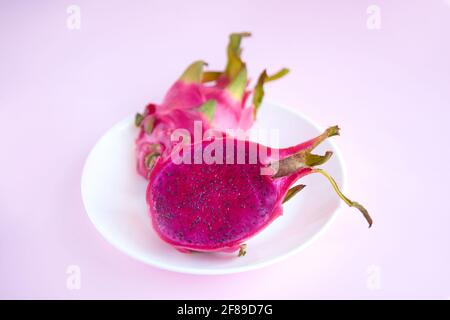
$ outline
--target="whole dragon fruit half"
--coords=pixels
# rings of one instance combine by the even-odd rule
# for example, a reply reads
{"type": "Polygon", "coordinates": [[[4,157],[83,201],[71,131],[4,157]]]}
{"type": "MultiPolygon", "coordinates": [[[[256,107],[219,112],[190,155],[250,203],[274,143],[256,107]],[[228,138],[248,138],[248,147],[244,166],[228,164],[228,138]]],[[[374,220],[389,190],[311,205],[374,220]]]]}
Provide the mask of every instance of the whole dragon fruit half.
{"type": "Polygon", "coordinates": [[[157,157],[169,155],[174,145],[170,142],[170,136],[173,130],[183,128],[192,134],[193,132],[194,121],[201,121],[203,130],[213,129],[223,132],[228,129],[239,129],[246,130],[251,127],[264,95],[264,84],[269,81],[277,79],[285,75],[289,70],[283,69],[271,76],[267,75],[266,71],[262,72],[254,88],[250,89],[246,66],[241,57],[241,39],[251,35],[248,33],[232,33],[227,48],[227,63],[224,71],[204,71],[205,62],[199,61],[192,63],[172,86],[160,105],[149,103],[142,114],[136,114],[135,123],[140,129],[136,142],[137,168],[140,175],[147,179],[157,157]],[[253,101],[248,101],[251,95],[253,101]]]}
{"type": "Polygon", "coordinates": [[[168,157],[159,158],[150,174],[147,192],[147,202],[153,226],[162,239],[181,251],[188,252],[192,251],[215,252],[219,251],[230,252],[238,250],[240,256],[245,254],[245,241],[261,231],[283,213],[282,205],[305,186],[292,184],[305,175],[316,173],[324,175],[345,203],[360,210],[371,227],[372,220],[365,208],[356,202],[352,201],[342,194],[333,178],[325,171],[316,167],[327,161],[333,153],[329,151],[322,155],[313,154],[312,150],[327,138],[339,134],[339,128],[335,126],[327,129],[324,133],[313,139],[289,148],[281,149],[270,148],[256,143],[224,135],[194,143],[179,143],[168,157]]]}

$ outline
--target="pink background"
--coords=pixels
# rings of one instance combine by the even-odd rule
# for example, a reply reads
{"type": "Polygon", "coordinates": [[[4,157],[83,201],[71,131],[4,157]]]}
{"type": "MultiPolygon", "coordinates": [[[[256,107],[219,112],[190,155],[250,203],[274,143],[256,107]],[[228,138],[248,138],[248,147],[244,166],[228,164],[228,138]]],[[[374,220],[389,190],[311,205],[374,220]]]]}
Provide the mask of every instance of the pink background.
{"type": "Polygon", "coordinates": [[[0,255],[0,298],[309,298],[430,298],[445,299],[450,297],[450,235],[448,126],[450,118],[450,1],[245,1],[73,1],[2,1],[0,13],[0,255]],[[254,77],[265,65],[272,71],[287,65],[292,71],[288,77],[268,86],[267,99],[297,108],[323,127],[337,123],[342,127],[342,137],[335,140],[343,153],[349,175],[347,193],[367,205],[375,220],[374,228],[368,231],[360,216],[350,209],[345,209],[327,232],[309,247],[283,262],[256,271],[226,276],[191,276],[159,270],[133,260],[115,249],[102,238],[85,214],[80,195],[80,175],[86,156],[98,138],[116,122],[142,108],[148,101],[158,101],[187,64],[198,58],[208,61],[213,68],[222,67],[225,61],[224,48],[231,31],[252,31],[254,36],[244,42],[245,58],[254,77]],[[72,3],[81,7],[81,31],[66,28],[66,9],[72,3]],[[366,28],[367,8],[371,3],[381,7],[381,31],[366,28]],[[81,269],[81,290],[66,289],[67,265],[78,265],[81,269]],[[380,287],[367,286],[374,277],[373,270],[379,270],[380,287]]]}

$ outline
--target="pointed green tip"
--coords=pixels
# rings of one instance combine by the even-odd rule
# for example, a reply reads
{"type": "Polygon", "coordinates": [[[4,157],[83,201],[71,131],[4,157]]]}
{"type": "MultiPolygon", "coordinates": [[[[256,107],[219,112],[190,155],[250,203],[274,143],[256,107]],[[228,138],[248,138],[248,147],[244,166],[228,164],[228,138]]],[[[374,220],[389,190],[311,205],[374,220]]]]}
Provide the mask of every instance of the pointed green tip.
{"type": "Polygon", "coordinates": [[[148,169],[152,169],[155,164],[155,163],[157,159],[160,155],[160,153],[158,152],[152,152],[147,155],[144,160],[145,161],[145,165],[148,169]]]}
{"type": "Polygon", "coordinates": [[[217,104],[215,100],[209,100],[204,103],[204,104],[200,106],[198,110],[207,118],[210,123],[213,120],[217,104]]]}
{"type": "Polygon", "coordinates": [[[277,80],[289,73],[289,69],[285,68],[284,68],[272,75],[268,75],[266,70],[263,70],[259,77],[256,85],[254,89],[253,99],[254,111],[254,116],[256,119],[256,115],[263,100],[265,92],[264,91],[264,84],[271,81],[277,80]]]}
{"type": "Polygon", "coordinates": [[[272,75],[267,77],[266,82],[277,80],[283,77],[289,73],[291,71],[287,68],[284,68],[272,75]]]}
{"type": "Polygon", "coordinates": [[[242,257],[246,255],[247,251],[246,248],[247,250],[247,246],[246,244],[242,244],[239,248],[238,257],[242,257]]]}
{"type": "Polygon", "coordinates": [[[256,115],[262,102],[265,93],[264,90],[264,84],[266,81],[268,77],[266,70],[263,70],[259,77],[256,85],[254,89],[253,98],[254,112],[254,116],[256,119],[256,115]]]}
{"type": "Polygon", "coordinates": [[[296,186],[295,186],[289,189],[286,194],[282,202],[283,205],[285,203],[293,197],[307,185],[303,185],[301,184],[296,186]]]}
{"type": "Polygon", "coordinates": [[[333,136],[340,135],[340,128],[336,125],[331,127],[330,127],[326,129],[326,133],[327,137],[331,137],[333,136]]]}
{"type": "Polygon", "coordinates": [[[227,87],[226,89],[231,96],[236,100],[240,101],[242,99],[247,83],[247,71],[245,65],[244,65],[242,69],[240,71],[232,81],[227,87]]]}
{"type": "Polygon", "coordinates": [[[139,127],[144,119],[144,116],[142,114],[138,113],[136,113],[135,118],[135,126],[138,127],[139,127]]]}
{"type": "Polygon", "coordinates": [[[207,66],[207,63],[201,60],[199,60],[194,62],[190,65],[187,68],[179,79],[180,80],[186,83],[199,83],[202,81],[203,69],[206,64],[207,66]]]}
{"type": "Polygon", "coordinates": [[[144,125],[144,129],[147,134],[151,134],[153,130],[155,121],[155,117],[154,116],[150,116],[146,121],[144,125]]]}
{"type": "Polygon", "coordinates": [[[227,48],[227,64],[225,69],[225,73],[229,80],[232,81],[245,65],[241,58],[241,41],[243,37],[248,37],[252,34],[248,32],[242,32],[240,33],[234,33],[230,34],[229,38],[229,42],[227,48]]]}
{"type": "Polygon", "coordinates": [[[321,155],[313,154],[309,152],[306,152],[304,158],[304,162],[306,166],[311,167],[312,167],[324,164],[326,162],[330,159],[333,154],[333,152],[331,151],[327,151],[323,156],[321,155]]]}
{"type": "Polygon", "coordinates": [[[248,32],[241,32],[239,33],[234,33],[230,34],[229,39],[230,37],[229,44],[229,49],[236,51],[238,51],[240,47],[240,43],[242,38],[245,37],[250,37],[252,33],[248,32]]]}
{"type": "Polygon", "coordinates": [[[251,32],[234,32],[236,33],[231,33],[230,36],[246,37],[250,37],[252,35],[251,32]]]}

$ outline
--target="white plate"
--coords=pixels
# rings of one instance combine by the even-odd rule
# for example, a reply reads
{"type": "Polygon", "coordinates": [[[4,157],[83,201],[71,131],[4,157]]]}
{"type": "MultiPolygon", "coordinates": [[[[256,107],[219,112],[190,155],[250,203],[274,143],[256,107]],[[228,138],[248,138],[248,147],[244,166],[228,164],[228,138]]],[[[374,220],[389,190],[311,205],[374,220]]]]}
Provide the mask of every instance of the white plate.
{"type": "MultiPolygon", "coordinates": [[[[160,239],[152,229],[145,202],[146,181],[135,172],[134,140],[138,130],[134,127],[132,115],[112,127],[97,143],[88,156],[83,170],[81,185],[82,198],[88,215],[99,232],[114,246],[125,253],[150,265],[172,271],[196,274],[223,274],[240,272],[258,268],[275,262],[296,252],[319,235],[332,219],[341,202],[323,176],[311,175],[301,179],[301,183],[308,186],[284,205],[284,214],[255,237],[246,242],[248,246],[247,255],[239,258],[235,254],[215,253],[204,253],[184,254],[177,251],[160,239]]],[[[280,133],[280,146],[286,147],[314,137],[322,132],[316,125],[300,114],[286,108],[272,104],[264,103],[260,110],[255,128],[278,129],[280,133]]],[[[329,139],[318,148],[318,153],[328,149],[334,151],[334,155],[324,167],[334,176],[339,185],[343,187],[344,173],[341,157],[329,139]]]]}

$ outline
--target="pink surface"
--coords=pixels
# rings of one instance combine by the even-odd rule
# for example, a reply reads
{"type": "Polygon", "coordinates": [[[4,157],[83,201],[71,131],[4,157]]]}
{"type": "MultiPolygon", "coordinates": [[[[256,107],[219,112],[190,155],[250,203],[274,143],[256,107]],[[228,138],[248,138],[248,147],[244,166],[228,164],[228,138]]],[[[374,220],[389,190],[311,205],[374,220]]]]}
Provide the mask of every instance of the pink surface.
{"type": "Polygon", "coordinates": [[[295,1],[223,1],[75,1],[81,9],[81,30],[69,30],[66,25],[68,1],[2,1],[0,13],[0,143],[1,147],[0,186],[0,298],[359,298],[430,298],[445,299],[450,297],[450,224],[448,124],[450,119],[450,1],[295,1]],[[191,276],[159,270],[133,260],[115,249],[104,240],[88,219],[81,202],[80,179],[83,163],[89,151],[103,132],[120,119],[142,108],[149,101],[160,101],[165,91],[188,63],[201,57],[218,69],[225,63],[224,46],[229,32],[253,31],[254,36],[244,42],[245,54],[253,78],[266,65],[273,71],[287,65],[292,71],[289,76],[268,86],[267,99],[298,108],[323,127],[338,123],[342,128],[342,137],[335,140],[343,152],[348,172],[347,194],[367,205],[376,221],[370,231],[359,215],[351,209],[344,209],[330,229],[313,244],[291,258],[266,268],[241,274],[222,276],[191,276]],[[375,3],[381,10],[381,30],[371,30],[366,27],[367,7],[375,3]],[[69,290],[66,286],[68,265],[78,265],[81,271],[81,289],[69,290]]]}

